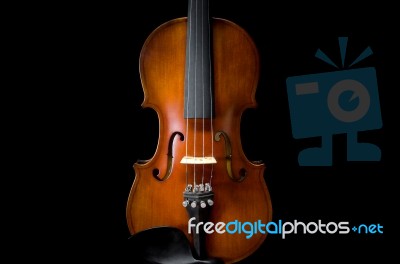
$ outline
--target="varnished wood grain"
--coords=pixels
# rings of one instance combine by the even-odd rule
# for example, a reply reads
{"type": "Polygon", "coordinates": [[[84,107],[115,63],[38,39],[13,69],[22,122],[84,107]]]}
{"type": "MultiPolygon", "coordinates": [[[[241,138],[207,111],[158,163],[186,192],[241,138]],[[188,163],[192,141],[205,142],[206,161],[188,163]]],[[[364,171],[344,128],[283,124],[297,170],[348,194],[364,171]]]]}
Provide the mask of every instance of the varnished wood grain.
{"type": "MultiPolygon", "coordinates": [[[[179,163],[183,156],[194,154],[194,145],[197,153],[203,152],[207,156],[214,155],[217,161],[213,168],[212,184],[215,195],[215,202],[211,212],[210,222],[228,222],[236,220],[243,222],[255,222],[259,220],[264,224],[272,220],[272,208],[269,192],[264,180],[265,164],[253,164],[246,157],[242,149],[240,131],[240,123],[242,114],[246,108],[256,107],[255,95],[259,74],[259,58],[256,47],[246,32],[234,23],[221,19],[212,19],[212,43],[215,116],[214,120],[187,120],[183,118],[186,35],[186,17],[167,22],[155,30],[148,38],[143,47],[140,58],[140,73],[144,94],[142,106],[154,109],[159,117],[159,136],[157,148],[152,158],[144,164],[134,163],[135,179],[129,194],[126,210],[127,223],[131,234],[157,226],[172,226],[180,228],[191,239],[188,233],[188,216],[185,209],[182,205],[184,189],[186,185],[186,166],[179,163]],[[232,168],[236,175],[243,167],[247,172],[246,180],[239,183],[233,181],[227,176],[224,140],[211,144],[214,135],[217,131],[223,131],[228,134],[232,144],[232,168]],[[152,175],[154,169],[159,169],[161,178],[167,168],[167,155],[170,136],[177,131],[181,132],[185,137],[184,141],[174,140],[172,175],[165,181],[158,181],[152,175]],[[186,144],[191,147],[186,149],[186,144]]],[[[227,263],[238,262],[251,254],[265,241],[266,235],[258,233],[248,240],[244,234],[207,234],[206,243],[208,256],[221,258],[227,263]]],[[[193,174],[202,175],[203,166],[189,166],[189,180],[193,180],[193,174]]],[[[205,165],[206,182],[211,171],[210,165],[205,165]]],[[[138,129],[147,129],[145,124],[138,124],[138,129]]],[[[253,124],[255,129],[259,124],[253,124]]]]}

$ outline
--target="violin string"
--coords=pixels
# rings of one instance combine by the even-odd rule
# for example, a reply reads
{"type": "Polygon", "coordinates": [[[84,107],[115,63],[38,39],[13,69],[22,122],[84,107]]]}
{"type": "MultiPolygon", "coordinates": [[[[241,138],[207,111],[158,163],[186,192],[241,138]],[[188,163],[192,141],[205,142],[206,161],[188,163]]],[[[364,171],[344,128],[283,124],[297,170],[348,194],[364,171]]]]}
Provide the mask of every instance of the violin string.
{"type": "MultiPolygon", "coordinates": [[[[187,81],[187,88],[186,93],[187,91],[186,111],[187,115],[189,115],[189,109],[190,91],[189,87],[190,81],[191,55],[190,57],[191,51],[190,53],[191,41],[191,32],[192,16],[189,16],[189,21],[187,21],[188,31],[188,51],[190,52],[187,52],[188,58],[187,81]]],[[[186,150],[185,148],[186,154],[186,158],[188,155],[188,142],[189,137],[188,133],[189,129],[189,119],[190,118],[186,117],[186,150]]],[[[186,177],[186,186],[188,186],[188,164],[186,163],[185,167],[186,173],[185,171],[186,177]]],[[[192,10],[192,1],[189,1],[189,14],[191,14],[192,10]]]]}
{"type": "MultiPolygon", "coordinates": [[[[197,110],[196,112],[197,103],[196,105],[197,99],[197,58],[197,51],[198,43],[197,36],[198,38],[197,25],[198,16],[197,11],[198,13],[197,2],[199,1],[196,1],[195,10],[195,18],[196,16],[195,23],[195,56],[194,61],[195,59],[194,79],[194,131],[193,150],[193,154],[194,160],[196,157],[196,131],[197,125],[196,127],[197,119],[197,110]]],[[[193,185],[195,188],[196,184],[196,165],[194,161],[193,168],[193,185]]]]}
{"type": "MultiPolygon", "coordinates": [[[[207,7],[207,12],[208,32],[209,36],[208,39],[209,43],[208,44],[210,49],[209,56],[209,76],[210,102],[210,111],[211,139],[211,156],[214,157],[214,152],[213,137],[214,133],[213,128],[213,101],[212,82],[212,75],[211,56],[211,48],[212,50],[211,43],[211,38],[210,34],[211,30],[209,12],[209,4],[207,7]]],[[[211,187],[211,183],[213,175],[214,164],[212,162],[211,167],[210,178],[209,183],[211,187]]]]}
{"type": "MultiPolygon", "coordinates": [[[[204,68],[204,64],[203,53],[204,49],[201,49],[201,62],[202,82],[202,94],[203,92],[202,105],[202,155],[204,160],[205,155],[204,151],[205,146],[204,145],[205,140],[204,138],[205,130],[204,125],[205,127],[205,112],[204,110],[205,106],[204,102],[205,100],[204,95],[205,87],[204,68]]],[[[201,44],[202,48],[204,46],[203,39],[203,12],[202,12],[201,17],[201,44]]],[[[205,165],[203,162],[202,167],[202,178],[201,183],[203,186],[204,182],[204,175],[205,165]]],[[[200,10],[203,11],[203,8],[200,10]]]]}

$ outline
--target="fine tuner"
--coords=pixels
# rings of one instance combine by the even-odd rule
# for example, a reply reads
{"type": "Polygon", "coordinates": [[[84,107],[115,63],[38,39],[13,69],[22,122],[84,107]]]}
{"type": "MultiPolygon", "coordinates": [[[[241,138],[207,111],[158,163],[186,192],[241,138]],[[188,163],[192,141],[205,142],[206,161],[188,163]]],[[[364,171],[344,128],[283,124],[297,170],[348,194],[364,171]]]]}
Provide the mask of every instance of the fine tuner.
{"type": "Polygon", "coordinates": [[[184,199],[185,199],[182,204],[185,208],[190,204],[191,208],[195,208],[200,204],[201,209],[202,208],[206,208],[208,203],[208,206],[213,206],[214,204],[213,198],[214,194],[212,191],[212,187],[211,187],[210,183],[208,183],[202,184],[195,185],[194,189],[192,184],[188,184],[185,189],[184,194],[184,199]]]}

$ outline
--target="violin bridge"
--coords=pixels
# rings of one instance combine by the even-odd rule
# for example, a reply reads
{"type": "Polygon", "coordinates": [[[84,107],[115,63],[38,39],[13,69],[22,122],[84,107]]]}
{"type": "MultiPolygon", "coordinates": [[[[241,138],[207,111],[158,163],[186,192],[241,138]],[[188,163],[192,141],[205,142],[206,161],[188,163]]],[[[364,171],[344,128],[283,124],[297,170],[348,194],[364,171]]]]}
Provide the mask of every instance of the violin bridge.
{"type": "Polygon", "coordinates": [[[184,156],[181,161],[180,163],[185,164],[213,164],[217,163],[216,159],[213,157],[198,157],[188,156],[184,156]]]}

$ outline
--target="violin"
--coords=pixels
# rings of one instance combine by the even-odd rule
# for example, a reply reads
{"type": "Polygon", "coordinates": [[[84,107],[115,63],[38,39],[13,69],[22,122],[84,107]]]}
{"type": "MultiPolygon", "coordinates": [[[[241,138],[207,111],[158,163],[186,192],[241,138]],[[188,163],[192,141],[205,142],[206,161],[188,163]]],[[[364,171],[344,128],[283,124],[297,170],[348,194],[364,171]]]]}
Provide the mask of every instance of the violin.
{"type": "Polygon", "coordinates": [[[129,232],[133,234],[156,227],[169,226],[182,230],[192,244],[199,259],[210,257],[222,259],[226,263],[238,262],[255,252],[266,239],[267,232],[256,232],[248,239],[244,233],[220,232],[204,232],[203,224],[210,221],[209,227],[221,222],[251,223],[260,222],[265,224],[272,220],[272,206],[269,192],[264,179],[265,166],[263,162],[249,161],[242,149],[240,131],[241,117],[246,108],[256,108],[255,94],[259,77],[259,58],[258,51],[252,39],[245,30],[236,24],[225,19],[210,17],[209,0],[188,0],[188,10],[187,17],[173,19],[159,26],[148,36],[141,50],[139,61],[139,70],[144,96],[142,107],[153,109],[157,114],[159,125],[159,134],[156,151],[150,160],[138,160],[134,165],[135,178],[130,190],[126,208],[126,216],[129,232]]]}

